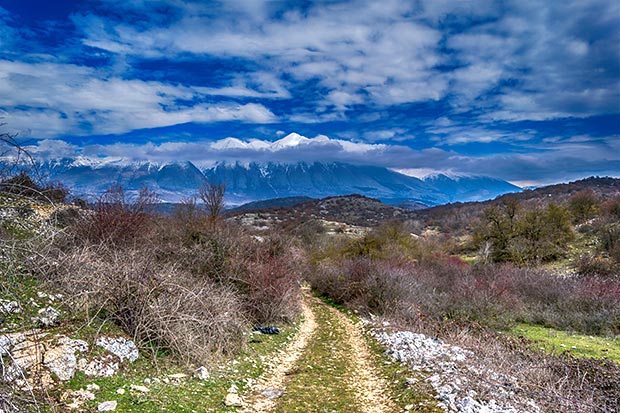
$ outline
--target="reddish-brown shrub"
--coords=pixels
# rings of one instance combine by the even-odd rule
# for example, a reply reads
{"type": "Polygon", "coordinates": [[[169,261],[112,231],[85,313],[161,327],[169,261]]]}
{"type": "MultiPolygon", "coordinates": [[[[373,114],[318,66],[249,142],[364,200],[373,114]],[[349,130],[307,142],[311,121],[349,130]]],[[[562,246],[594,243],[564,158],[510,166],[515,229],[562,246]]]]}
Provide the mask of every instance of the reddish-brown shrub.
{"type": "Polygon", "coordinates": [[[291,261],[289,257],[271,257],[259,262],[250,263],[244,278],[246,298],[243,303],[252,318],[259,323],[285,321],[294,321],[300,309],[300,276],[299,271],[291,261]]]}
{"type": "Polygon", "coordinates": [[[135,199],[130,199],[120,185],[115,185],[108,190],[98,201],[93,210],[86,214],[82,220],[73,227],[76,237],[92,242],[98,243],[102,242],[120,245],[133,241],[145,233],[151,219],[149,212],[150,206],[156,201],[155,194],[143,188],[135,199]]]}
{"type": "Polygon", "coordinates": [[[383,314],[395,318],[423,317],[427,322],[441,323],[446,320],[467,323],[475,323],[496,328],[507,328],[518,321],[543,324],[562,329],[572,329],[591,334],[618,334],[620,330],[620,280],[591,277],[561,278],[557,275],[546,271],[515,267],[510,265],[467,266],[447,260],[427,261],[421,263],[394,265],[388,261],[381,261],[366,259],[331,259],[319,263],[307,277],[313,288],[337,302],[361,310],[383,314]]]}

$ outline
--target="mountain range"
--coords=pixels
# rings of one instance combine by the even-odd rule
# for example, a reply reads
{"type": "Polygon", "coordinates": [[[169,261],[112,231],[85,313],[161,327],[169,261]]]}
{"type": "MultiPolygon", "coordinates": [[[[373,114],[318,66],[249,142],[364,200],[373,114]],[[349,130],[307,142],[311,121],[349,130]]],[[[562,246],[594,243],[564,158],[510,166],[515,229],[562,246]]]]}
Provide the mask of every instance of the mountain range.
{"type": "Polygon", "coordinates": [[[95,197],[103,192],[113,184],[120,184],[129,192],[136,191],[143,187],[147,187],[157,193],[162,201],[175,202],[195,195],[199,186],[208,181],[221,182],[226,185],[226,202],[233,205],[265,199],[302,196],[314,198],[351,194],[360,194],[393,204],[419,203],[429,206],[461,201],[476,201],[490,199],[505,193],[520,191],[520,188],[505,181],[488,177],[432,175],[422,179],[405,175],[383,167],[356,165],[337,162],[323,163],[319,162],[309,163],[220,163],[210,167],[201,169],[191,162],[177,162],[160,164],[149,162],[126,162],[122,160],[98,160],[77,158],[42,162],[39,166],[39,172],[49,180],[63,182],[76,196],[95,197]]]}

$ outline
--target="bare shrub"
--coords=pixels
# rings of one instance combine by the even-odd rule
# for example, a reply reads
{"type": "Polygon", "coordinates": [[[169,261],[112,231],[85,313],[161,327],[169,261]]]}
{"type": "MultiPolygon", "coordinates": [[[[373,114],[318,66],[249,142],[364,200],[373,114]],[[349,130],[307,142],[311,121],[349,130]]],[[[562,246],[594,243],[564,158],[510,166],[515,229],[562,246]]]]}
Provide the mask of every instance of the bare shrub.
{"type": "Polygon", "coordinates": [[[423,318],[428,322],[442,323],[447,320],[464,324],[472,323],[494,328],[508,328],[519,320],[564,329],[570,329],[589,334],[619,334],[620,327],[620,280],[595,277],[577,277],[558,280],[557,275],[540,270],[503,265],[472,267],[446,257],[415,264],[407,261],[373,260],[366,258],[325,260],[317,264],[307,277],[314,289],[341,304],[395,318],[423,318]]]}
{"type": "Polygon", "coordinates": [[[243,280],[246,288],[246,296],[244,304],[252,318],[259,323],[283,321],[289,322],[294,321],[300,309],[300,275],[298,270],[288,257],[281,256],[268,258],[260,262],[251,263],[243,280]]]}
{"type": "Polygon", "coordinates": [[[239,296],[230,288],[215,285],[209,282],[198,282],[190,277],[184,280],[177,279],[164,285],[165,293],[157,296],[154,301],[146,310],[139,334],[164,346],[185,361],[204,364],[210,361],[214,355],[220,354],[229,355],[242,348],[244,343],[243,334],[248,326],[243,312],[239,310],[244,306],[239,296]]]}
{"type": "Polygon", "coordinates": [[[129,199],[121,185],[114,185],[102,195],[91,213],[85,215],[83,220],[74,226],[74,234],[78,237],[93,243],[99,243],[103,242],[115,244],[126,244],[143,235],[148,227],[150,218],[149,209],[156,199],[155,195],[144,187],[135,199],[129,199]]]}
{"type": "Polygon", "coordinates": [[[301,268],[306,259],[302,250],[294,246],[290,239],[284,236],[272,234],[258,238],[250,236],[240,228],[233,225],[225,224],[214,226],[198,226],[183,223],[182,215],[176,215],[172,219],[160,221],[160,240],[165,238],[165,242],[158,241],[153,244],[158,256],[168,262],[173,262],[186,272],[191,274],[199,280],[208,280],[236,291],[242,298],[247,317],[256,322],[286,322],[294,320],[300,309],[300,280],[301,268]]]}
{"type": "MultiPolygon", "coordinates": [[[[232,354],[244,344],[244,333],[250,322],[287,322],[295,319],[300,309],[300,265],[306,258],[288,239],[280,236],[267,237],[258,241],[238,228],[221,223],[216,226],[202,226],[192,220],[205,215],[196,212],[190,204],[183,214],[158,218],[147,216],[132,238],[124,238],[115,231],[128,223],[114,221],[104,226],[107,236],[75,238],[74,231],[81,231],[84,221],[77,224],[78,228],[58,236],[47,251],[39,255],[38,275],[62,290],[72,299],[74,309],[91,317],[102,317],[113,321],[144,345],[163,348],[173,352],[182,360],[203,363],[214,354],[232,354]]],[[[121,193],[117,202],[106,202],[101,222],[108,223],[109,211],[106,206],[122,204],[123,198],[121,193]]]]}
{"type": "Polygon", "coordinates": [[[121,250],[104,246],[89,246],[66,253],[61,253],[52,260],[45,273],[50,281],[69,296],[75,310],[86,314],[103,316],[116,322],[143,345],[157,346],[172,351],[181,359],[193,362],[204,362],[213,352],[228,354],[242,347],[242,332],[247,326],[238,296],[229,288],[218,286],[208,280],[199,280],[169,264],[158,262],[155,256],[146,249],[129,248],[121,250]]]}
{"type": "Polygon", "coordinates": [[[329,298],[338,304],[342,304],[360,311],[378,314],[392,314],[407,301],[409,293],[413,288],[414,279],[410,276],[402,262],[378,262],[365,258],[323,261],[308,274],[307,278],[313,288],[320,294],[329,298]]]}

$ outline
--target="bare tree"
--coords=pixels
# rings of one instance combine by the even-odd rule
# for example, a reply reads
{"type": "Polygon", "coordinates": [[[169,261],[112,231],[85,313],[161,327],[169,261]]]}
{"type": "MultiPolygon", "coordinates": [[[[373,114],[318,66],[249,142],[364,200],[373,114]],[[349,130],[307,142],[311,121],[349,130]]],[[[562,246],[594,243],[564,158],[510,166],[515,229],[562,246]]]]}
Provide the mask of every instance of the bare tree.
{"type": "MultiPolygon", "coordinates": [[[[29,169],[29,174],[38,176],[38,172],[36,169],[36,163],[31,155],[17,140],[17,135],[6,132],[2,132],[0,135],[0,180],[3,181],[15,175],[19,172],[29,169]]],[[[0,123],[0,127],[5,126],[5,123],[0,123]]]]}
{"type": "Polygon", "coordinates": [[[208,181],[198,188],[200,198],[204,202],[209,223],[213,225],[219,220],[224,208],[224,202],[225,186],[223,183],[219,183],[212,181],[208,181]]]}

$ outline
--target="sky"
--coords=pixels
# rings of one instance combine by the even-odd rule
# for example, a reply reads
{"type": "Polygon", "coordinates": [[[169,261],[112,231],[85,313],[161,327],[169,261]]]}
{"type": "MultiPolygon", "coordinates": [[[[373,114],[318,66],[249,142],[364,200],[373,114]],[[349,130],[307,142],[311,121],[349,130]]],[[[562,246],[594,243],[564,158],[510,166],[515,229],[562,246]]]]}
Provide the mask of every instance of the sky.
{"type": "Polygon", "coordinates": [[[519,1],[459,0],[306,1],[56,0],[0,0],[0,123],[0,132],[14,134],[37,157],[48,159],[76,157],[164,162],[189,160],[204,165],[217,161],[334,161],[383,166],[417,176],[434,172],[487,175],[524,185],[554,183],[595,175],[620,176],[620,2],[611,0],[519,1]]]}

